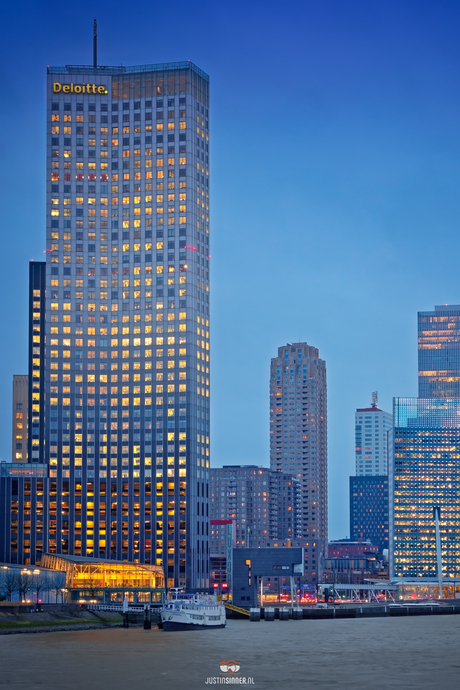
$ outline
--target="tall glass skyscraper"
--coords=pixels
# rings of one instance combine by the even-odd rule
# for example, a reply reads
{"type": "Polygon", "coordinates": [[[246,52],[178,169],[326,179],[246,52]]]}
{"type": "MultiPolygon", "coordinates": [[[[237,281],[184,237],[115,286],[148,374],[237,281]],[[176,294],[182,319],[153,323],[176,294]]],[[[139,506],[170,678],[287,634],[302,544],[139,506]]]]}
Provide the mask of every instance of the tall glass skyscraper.
{"type": "Polygon", "coordinates": [[[208,484],[210,460],[209,417],[210,374],[209,255],[209,77],[191,62],[131,67],[48,67],[47,146],[46,353],[44,367],[44,458],[49,465],[52,492],[48,551],[164,565],[168,585],[202,588],[209,585],[208,484]]]}
{"type": "Polygon", "coordinates": [[[419,398],[460,398],[460,305],[441,305],[435,307],[434,311],[418,312],[418,366],[419,398]]]}
{"type": "Polygon", "coordinates": [[[460,399],[448,399],[394,398],[394,455],[391,459],[389,475],[390,521],[390,577],[415,578],[420,585],[426,580],[436,581],[438,574],[434,509],[440,508],[440,530],[442,573],[445,584],[451,582],[460,577],[460,543],[458,539],[460,528],[460,399]]]}

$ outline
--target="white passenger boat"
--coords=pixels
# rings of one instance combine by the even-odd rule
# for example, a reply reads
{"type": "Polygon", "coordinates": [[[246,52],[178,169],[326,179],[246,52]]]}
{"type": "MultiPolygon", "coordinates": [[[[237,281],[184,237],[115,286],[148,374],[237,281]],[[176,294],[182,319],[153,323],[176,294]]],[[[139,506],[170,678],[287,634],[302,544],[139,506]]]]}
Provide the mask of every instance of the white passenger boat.
{"type": "Polygon", "coordinates": [[[170,590],[170,598],[164,605],[160,612],[162,628],[166,631],[214,628],[225,627],[226,623],[226,615],[225,608],[222,602],[218,602],[216,596],[193,594],[185,594],[176,589],[170,590]]]}

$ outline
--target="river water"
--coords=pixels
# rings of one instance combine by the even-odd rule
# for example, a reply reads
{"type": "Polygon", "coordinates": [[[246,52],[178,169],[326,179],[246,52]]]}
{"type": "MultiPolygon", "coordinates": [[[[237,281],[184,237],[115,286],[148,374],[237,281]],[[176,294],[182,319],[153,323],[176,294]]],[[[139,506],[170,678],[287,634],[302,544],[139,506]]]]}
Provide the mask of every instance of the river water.
{"type": "Polygon", "coordinates": [[[154,628],[150,632],[137,628],[6,635],[0,636],[0,688],[7,690],[158,690],[166,688],[199,690],[212,687],[207,679],[222,678],[220,664],[232,660],[240,666],[238,677],[246,680],[246,687],[277,689],[340,690],[350,688],[357,690],[426,690],[460,688],[460,615],[424,617],[256,622],[229,620],[225,629],[167,633],[154,628]]]}

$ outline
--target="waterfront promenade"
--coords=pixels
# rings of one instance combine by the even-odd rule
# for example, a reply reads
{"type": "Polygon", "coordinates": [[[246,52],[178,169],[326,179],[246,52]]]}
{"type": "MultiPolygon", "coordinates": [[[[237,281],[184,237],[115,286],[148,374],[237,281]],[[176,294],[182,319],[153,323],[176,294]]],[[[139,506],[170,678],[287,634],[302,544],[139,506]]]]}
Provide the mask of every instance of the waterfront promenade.
{"type": "Polygon", "coordinates": [[[371,619],[269,622],[252,623],[231,619],[225,629],[168,633],[155,629],[146,632],[141,628],[113,629],[57,633],[10,635],[0,637],[0,653],[2,661],[0,688],[19,690],[91,690],[99,688],[114,690],[147,690],[167,688],[196,690],[207,687],[206,678],[219,677],[221,663],[231,660],[241,664],[240,676],[253,678],[255,688],[326,690],[340,690],[348,688],[355,690],[433,690],[440,687],[457,687],[460,674],[458,643],[460,639],[460,616],[419,616],[400,618],[375,618],[371,619]]]}

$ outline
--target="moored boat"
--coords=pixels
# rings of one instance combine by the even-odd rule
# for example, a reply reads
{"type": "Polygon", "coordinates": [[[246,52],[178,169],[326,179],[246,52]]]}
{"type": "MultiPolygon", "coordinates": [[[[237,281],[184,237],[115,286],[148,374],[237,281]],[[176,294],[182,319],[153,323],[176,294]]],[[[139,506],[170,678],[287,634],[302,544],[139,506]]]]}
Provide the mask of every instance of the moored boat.
{"type": "Polygon", "coordinates": [[[222,602],[217,601],[215,596],[196,594],[188,594],[180,593],[178,589],[173,589],[170,593],[171,598],[166,602],[160,612],[162,627],[164,631],[216,628],[225,627],[226,623],[226,615],[225,608],[222,602]]]}

